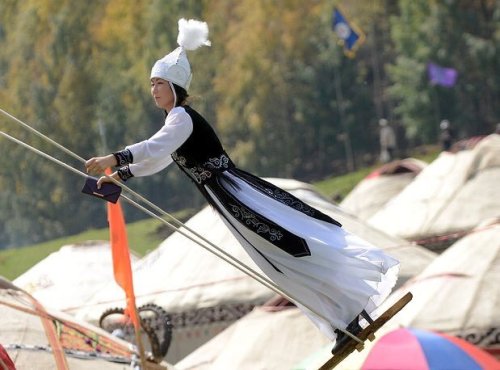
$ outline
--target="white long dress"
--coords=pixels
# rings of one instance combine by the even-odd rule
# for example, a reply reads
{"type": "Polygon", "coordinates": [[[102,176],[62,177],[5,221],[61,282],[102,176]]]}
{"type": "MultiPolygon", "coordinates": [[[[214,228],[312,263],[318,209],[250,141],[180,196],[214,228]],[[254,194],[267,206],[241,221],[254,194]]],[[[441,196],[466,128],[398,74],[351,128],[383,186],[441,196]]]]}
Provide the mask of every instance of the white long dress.
{"type": "Polygon", "coordinates": [[[159,171],[174,161],[193,181],[208,201],[219,213],[226,224],[250,256],[268,277],[286,293],[296,299],[295,303],[332,341],[336,336],[334,329],[339,328],[344,329],[363,309],[370,313],[388,296],[396,282],[399,269],[398,261],[356,236],[343,229],[340,224],[326,215],[304,203],[287,192],[259,178],[237,168],[225,152],[214,131],[201,115],[188,106],[173,108],[166,118],[165,125],[150,139],[125,147],[132,161],[125,170],[132,176],[145,176],[159,171]],[[303,302],[315,312],[308,309],[300,302],[303,302]]]}

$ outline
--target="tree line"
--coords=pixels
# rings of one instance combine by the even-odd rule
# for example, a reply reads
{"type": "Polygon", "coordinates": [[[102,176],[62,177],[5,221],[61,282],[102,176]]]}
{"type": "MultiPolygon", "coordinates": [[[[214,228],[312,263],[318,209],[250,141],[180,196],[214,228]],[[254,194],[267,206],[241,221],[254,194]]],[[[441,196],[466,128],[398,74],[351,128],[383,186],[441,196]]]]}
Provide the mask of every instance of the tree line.
{"type": "MultiPolygon", "coordinates": [[[[411,0],[375,0],[367,2],[278,0],[203,1],[157,0],[150,1],[106,0],[84,2],[75,0],[1,0],[0,5],[0,107],[85,158],[115,150],[148,137],[163,125],[164,113],[155,108],[149,93],[149,73],[153,63],[176,47],[177,21],[181,17],[203,19],[209,24],[212,46],[188,53],[194,76],[190,91],[192,105],[207,117],[221,137],[228,152],[239,166],[261,176],[290,177],[308,182],[349,171],[346,140],[349,140],[355,167],[374,159],[378,150],[378,120],[384,116],[401,132],[400,153],[412,146],[437,141],[440,119],[448,119],[461,137],[490,133],[500,118],[500,84],[498,48],[500,44],[500,2],[496,0],[411,0]],[[367,36],[354,58],[347,58],[332,27],[333,6],[339,6],[346,18],[362,29],[367,36]],[[429,83],[426,66],[431,62],[456,69],[459,78],[452,88],[429,83]]],[[[104,204],[79,194],[83,179],[8,141],[0,138],[0,188],[0,248],[19,246],[106,225],[104,204]]],[[[201,206],[202,199],[179,171],[170,169],[146,179],[132,179],[130,185],[166,210],[201,206]]],[[[2,130],[83,170],[83,165],[3,117],[0,121],[2,130]]],[[[140,212],[126,207],[127,221],[145,217],[140,212]]]]}

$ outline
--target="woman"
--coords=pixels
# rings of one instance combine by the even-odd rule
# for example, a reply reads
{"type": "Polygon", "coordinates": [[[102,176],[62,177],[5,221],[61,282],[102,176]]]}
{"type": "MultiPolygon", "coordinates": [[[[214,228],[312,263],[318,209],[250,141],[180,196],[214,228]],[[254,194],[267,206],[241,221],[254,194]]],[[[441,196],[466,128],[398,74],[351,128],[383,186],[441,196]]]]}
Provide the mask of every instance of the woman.
{"type": "MultiPolygon", "coordinates": [[[[337,221],[304,203],[290,194],[263,180],[237,168],[224,150],[214,131],[204,118],[186,103],[187,93],[191,79],[191,70],[185,51],[209,44],[207,40],[208,30],[206,23],[181,19],[179,25],[178,48],[155,63],[151,72],[151,93],[157,106],[167,112],[164,126],[149,139],[129,146],[123,150],[106,156],[92,158],[85,163],[88,173],[102,173],[106,167],[121,166],[111,177],[124,181],[134,176],[145,176],[158,172],[174,161],[193,181],[207,200],[217,211],[227,226],[264,273],[279,286],[299,300],[298,305],[327,336],[337,340],[335,352],[346,342],[346,336],[336,328],[346,329],[356,335],[360,330],[359,315],[370,321],[369,314],[385,299],[396,282],[399,265],[397,261],[359,238],[345,231],[337,221]],[[301,306],[299,302],[307,302],[321,317],[301,306]]],[[[101,176],[98,186],[109,179],[101,176]]]]}

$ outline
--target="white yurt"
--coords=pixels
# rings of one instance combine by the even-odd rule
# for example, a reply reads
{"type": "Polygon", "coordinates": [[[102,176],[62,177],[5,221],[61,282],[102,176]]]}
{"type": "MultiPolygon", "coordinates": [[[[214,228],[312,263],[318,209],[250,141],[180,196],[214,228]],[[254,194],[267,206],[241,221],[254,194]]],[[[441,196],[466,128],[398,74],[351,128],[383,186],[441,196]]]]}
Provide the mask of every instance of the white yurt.
{"type": "Polygon", "coordinates": [[[486,221],[451,246],[440,255],[420,274],[388,298],[387,305],[410,290],[414,296],[411,304],[395,317],[395,323],[402,326],[433,330],[460,337],[500,358],[500,316],[497,311],[500,304],[500,218],[486,221]]]}
{"type": "MultiPolygon", "coordinates": [[[[13,283],[30,294],[45,305],[58,310],[70,310],[74,307],[79,307],[86,303],[91,296],[102,287],[114,280],[111,248],[108,241],[87,241],[82,243],[63,246],[57,251],[52,253],[15,279],[13,283]]],[[[132,264],[139,259],[132,253],[131,258],[132,264]]]]}
{"type": "Polygon", "coordinates": [[[398,194],[426,167],[427,163],[414,158],[405,158],[407,159],[398,160],[385,164],[373,171],[357,184],[347,196],[341,201],[340,206],[363,220],[367,220],[380,209],[389,201],[398,194]]]}
{"type": "Polygon", "coordinates": [[[264,305],[256,308],[246,316],[230,326],[221,333],[193,352],[175,365],[179,370],[192,370],[237,369],[241,370],[260,369],[271,369],[275,370],[288,369],[318,348],[328,345],[329,341],[296,306],[277,307],[264,305]]]}
{"type": "Polygon", "coordinates": [[[462,150],[457,152],[442,152],[439,157],[430,164],[406,187],[394,198],[368,220],[370,224],[390,234],[411,240],[418,240],[468,231],[484,220],[499,215],[500,203],[500,135],[492,134],[482,139],[471,149],[462,150]]]}

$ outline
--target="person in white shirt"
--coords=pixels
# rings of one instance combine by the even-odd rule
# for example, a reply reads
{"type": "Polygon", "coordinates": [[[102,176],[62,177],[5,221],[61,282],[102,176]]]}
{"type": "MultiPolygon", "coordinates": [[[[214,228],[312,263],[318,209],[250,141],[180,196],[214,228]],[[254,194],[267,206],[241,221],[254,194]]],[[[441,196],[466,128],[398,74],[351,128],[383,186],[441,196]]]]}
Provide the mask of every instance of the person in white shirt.
{"type": "Polygon", "coordinates": [[[394,131],[392,127],[387,123],[389,122],[383,118],[379,120],[380,132],[380,160],[384,163],[390,162],[394,157],[396,146],[396,136],[394,131]]]}

